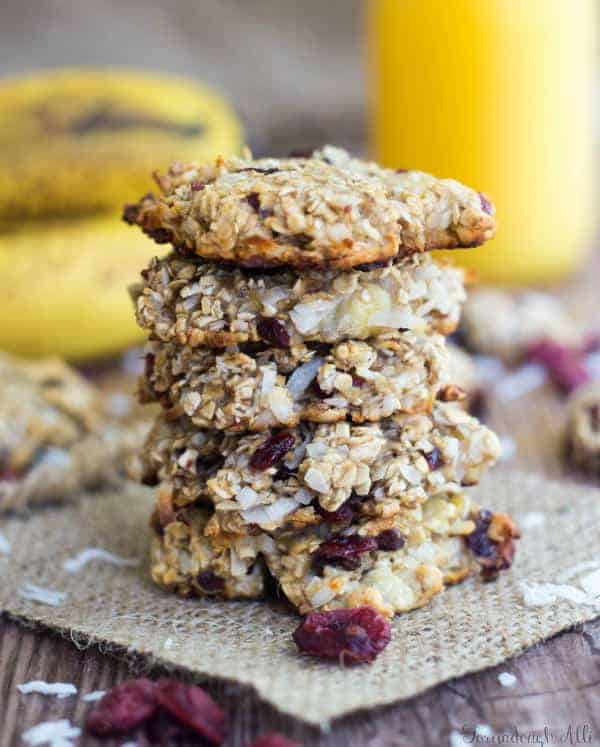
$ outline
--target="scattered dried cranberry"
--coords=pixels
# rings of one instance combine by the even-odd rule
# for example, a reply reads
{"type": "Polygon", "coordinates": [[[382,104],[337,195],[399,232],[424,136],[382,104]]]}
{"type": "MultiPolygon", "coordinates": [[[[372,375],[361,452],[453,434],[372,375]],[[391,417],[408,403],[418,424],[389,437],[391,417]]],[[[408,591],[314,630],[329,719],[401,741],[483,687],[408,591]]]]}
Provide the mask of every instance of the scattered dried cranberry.
{"type": "Polygon", "coordinates": [[[353,373],[352,376],[352,382],[353,386],[361,388],[362,387],[366,384],[366,380],[362,377],[357,374],[353,373]]]}
{"type": "Polygon", "coordinates": [[[257,331],[261,339],[277,348],[288,348],[290,345],[290,337],[284,325],[274,317],[260,317],[257,323],[257,331]]]}
{"type": "Polygon", "coordinates": [[[257,738],[249,747],[302,747],[296,742],[292,741],[280,734],[272,732],[263,735],[257,738]]]}
{"type": "Polygon", "coordinates": [[[423,454],[431,471],[434,471],[440,468],[444,463],[442,455],[440,449],[435,446],[431,451],[423,454]]]}
{"type": "Polygon", "coordinates": [[[482,209],[486,214],[492,215],[494,211],[493,210],[493,205],[485,194],[479,192],[479,196],[482,209]]]}
{"type": "Polygon", "coordinates": [[[530,345],[526,352],[526,359],[543,364],[553,381],[567,394],[589,381],[590,375],[586,367],[582,353],[549,339],[544,339],[530,345]]]}
{"type": "Polygon", "coordinates": [[[347,570],[354,570],[360,566],[360,555],[378,548],[377,540],[373,537],[365,537],[355,534],[353,535],[335,537],[323,543],[313,552],[312,556],[316,567],[321,569],[326,565],[332,565],[343,568],[347,570]]]}
{"type": "Polygon", "coordinates": [[[193,180],[190,185],[193,192],[196,192],[201,191],[205,188],[206,184],[200,181],[196,180],[193,180]]]}
{"type": "Polygon", "coordinates": [[[88,716],[86,723],[86,730],[97,736],[107,736],[129,731],[141,725],[153,716],[158,709],[157,696],[157,686],[149,679],[141,678],[123,682],[104,695],[88,716]]]}
{"type": "Polygon", "coordinates": [[[225,587],[225,583],[223,579],[210,570],[206,570],[198,574],[197,579],[198,584],[201,586],[203,590],[209,593],[217,593],[223,591],[225,587]]]}
{"type": "Polygon", "coordinates": [[[385,551],[395,551],[400,549],[405,545],[405,540],[396,529],[387,529],[380,532],[376,539],[378,549],[385,551]]]}
{"type": "Polygon", "coordinates": [[[586,338],[580,348],[580,352],[584,355],[600,351],[600,331],[589,334],[586,338]]]}
{"type": "Polygon", "coordinates": [[[273,466],[282,459],[289,450],[294,446],[295,440],[292,434],[284,431],[276,434],[267,439],[254,453],[250,460],[250,465],[252,469],[263,471],[273,466]]]}
{"type": "Polygon", "coordinates": [[[323,509],[318,501],[315,502],[316,511],[323,517],[326,522],[336,524],[350,524],[354,518],[358,505],[363,500],[356,493],[352,493],[350,497],[335,511],[331,512],[323,509]]]}
{"type": "Polygon", "coordinates": [[[204,690],[197,686],[184,683],[174,679],[162,678],[156,682],[156,697],[160,706],[173,716],[181,723],[214,745],[221,745],[225,735],[225,719],[224,712],[204,690]]]}
{"type": "Polygon", "coordinates": [[[373,661],[389,642],[391,637],[390,623],[380,614],[370,607],[365,606],[352,609],[343,609],[320,613],[312,613],[307,616],[293,634],[294,641],[302,652],[323,658],[336,659],[343,665],[350,665],[373,661]]]}

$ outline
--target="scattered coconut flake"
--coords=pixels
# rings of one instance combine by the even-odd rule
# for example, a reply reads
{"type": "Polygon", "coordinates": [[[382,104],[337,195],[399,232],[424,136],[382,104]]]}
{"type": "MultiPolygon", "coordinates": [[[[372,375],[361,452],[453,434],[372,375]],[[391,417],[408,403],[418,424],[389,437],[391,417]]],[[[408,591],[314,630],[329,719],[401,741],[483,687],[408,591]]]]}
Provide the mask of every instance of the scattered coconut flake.
{"type": "Polygon", "coordinates": [[[165,650],[169,650],[173,647],[174,643],[174,642],[173,638],[169,637],[165,639],[163,643],[163,647],[165,650]]]}
{"type": "Polygon", "coordinates": [[[6,555],[10,554],[11,550],[11,546],[8,540],[5,536],[0,533],[0,555],[6,555]]]}
{"type": "Polygon", "coordinates": [[[327,319],[333,313],[338,302],[336,300],[330,301],[319,299],[315,301],[298,304],[290,310],[289,315],[291,320],[300,334],[307,334],[318,330],[323,319],[327,319]]]}
{"type": "Polygon", "coordinates": [[[43,681],[34,680],[29,682],[17,685],[19,692],[23,694],[35,693],[45,695],[51,695],[56,696],[61,699],[68,697],[77,693],[77,689],[72,683],[63,683],[59,682],[51,683],[43,681]]]}
{"type": "Polygon", "coordinates": [[[74,557],[66,560],[63,564],[63,569],[70,573],[78,572],[88,563],[93,560],[100,560],[117,566],[128,567],[135,567],[139,565],[139,559],[129,559],[118,556],[101,548],[90,547],[83,550],[74,557]]]}
{"type": "Polygon", "coordinates": [[[243,509],[248,509],[260,503],[260,498],[257,492],[250,487],[246,486],[235,495],[235,499],[240,505],[243,509]]]}
{"type": "Polygon", "coordinates": [[[260,370],[262,371],[261,392],[261,396],[268,394],[272,390],[276,383],[277,379],[277,374],[276,369],[272,366],[265,366],[260,370]]]}
{"type": "Polygon", "coordinates": [[[517,450],[515,441],[509,436],[501,436],[500,438],[501,452],[500,461],[504,462],[509,461],[515,456],[517,450]]]}
{"type": "Polygon", "coordinates": [[[557,578],[557,582],[564,583],[586,571],[600,568],[600,560],[590,560],[588,561],[582,561],[560,573],[557,578]]]}
{"type": "Polygon", "coordinates": [[[502,687],[511,688],[515,686],[517,682],[516,676],[511,673],[507,672],[502,672],[497,677],[498,681],[502,687]]]}
{"type": "Polygon", "coordinates": [[[500,359],[492,356],[482,355],[473,355],[472,360],[476,367],[477,371],[477,378],[484,384],[493,384],[503,377],[507,371],[500,359]]]}
{"type": "Polygon", "coordinates": [[[461,733],[455,730],[452,730],[449,737],[449,743],[450,747],[466,747],[466,745],[473,745],[473,736],[466,737],[461,733]]]}
{"type": "Polygon", "coordinates": [[[137,347],[126,351],[121,358],[121,367],[124,373],[134,376],[139,376],[143,373],[144,367],[144,362],[145,358],[143,348],[137,347]]]}
{"type": "Polygon", "coordinates": [[[518,521],[520,528],[526,530],[530,530],[538,528],[544,525],[546,521],[546,516],[542,513],[533,511],[521,515],[518,521]]]}
{"type": "Polygon", "coordinates": [[[579,579],[579,584],[583,590],[593,597],[600,597],[600,569],[597,570],[579,579]]]}
{"type": "Polygon", "coordinates": [[[109,414],[117,418],[122,418],[128,415],[132,408],[132,399],[129,395],[122,393],[113,393],[108,400],[107,407],[109,414]]]}
{"type": "Polygon", "coordinates": [[[71,747],[73,744],[73,740],[81,735],[81,729],[71,725],[70,721],[66,719],[55,721],[49,721],[40,723],[26,731],[21,736],[23,740],[33,747],[40,745],[49,745],[49,747],[71,747]]]}
{"type": "Polygon", "coordinates": [[[580,604],[592,606],[596,606],[597,601],[589,596],[586,592],[571,585],[547,583],[540,583],[520,582],[519,586],[523,595],[524,603],[528,606],[545,606],[553,604],[559,600],[566,600],[576,604],[580,604]]]}
{"type": "Polygon", "coordinates": [[[86,694],[81,698],[85,702],[94,702],[98,701],[102,699],[106,692],[105,690],[97,690],[86,694]]]}
{"type": "Polygon", "coordinates": [[[58,606],[67,600],[68,592],[45,588],[36,585],[26,581],[18,590],[18,595],[27,600],[51,606],[58,606]]]}
{"type": "Polygon", "coordinates": [[[328,493],[330,489],[330,482],[321,471],[314,467],[310,467],[305,473],[304,478],[305,483],[312,489],[323,494],[328,493]]]}
{"type": "Polygon", "coordinates": [[[547,373],[545,368],[541,364],[535,363],[528,363],[517,370],[501,379],[494,388],[496,396],[502,401],[511,401],[520,398],[543,385],[547,379],[547,373]]]}
{"type": "Polygon", "coordinates": [[[293,399],[299,399],[308,387],[316,377],[320,368],[324,361],[324,357],[316,356],[309,361],[296,368],[287,381],[286,385],[289,392],[293,399]]]}

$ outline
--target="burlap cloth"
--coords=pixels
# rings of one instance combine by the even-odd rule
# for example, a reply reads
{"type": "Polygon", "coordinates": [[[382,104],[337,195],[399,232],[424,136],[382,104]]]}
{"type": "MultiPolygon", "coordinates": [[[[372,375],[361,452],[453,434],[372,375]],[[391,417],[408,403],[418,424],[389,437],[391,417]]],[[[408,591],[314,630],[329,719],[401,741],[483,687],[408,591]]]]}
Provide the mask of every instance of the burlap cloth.
{"type": "Polygon", "coordinates": [[[407,698],[447,679],[494,665],[571,625],[596,617],[600,607],[563,600],[537,608],[524,604],[521,582],[556,582],[565,571],[584,561],[600,561],[600,491],[546,481],[517,472],[497,470],[477,491],[480,502],[522,517],[528,512],[543,512],[546,521],[524,532],[514,567],[493,583],[471,580],[437,597],[429,607],[401,616],[393,622],[393,640],[374,665],[348,669],[298,655],[290,636],[299,619],[282,605],[263,603],[222,603],[181,600],[152,586],[147,572],[148,520],[152,498],[151,491],[129,485],[118,494],[84,497],[78,505],[41,511],[26,519],[14,518],[0,522],[1,533],[11,541],[11,554],[0,557],[0,607],[11,616],[60,630],[81,644],[97,643],[148,656],[158,663],[252,686],[265,701],[305,722],[322,725],[349,712],[407,698]],[[126,558],[140,558],[140,568],[121,568],[95,560],[74,574],[63,569],[63,562],[88,546],[101,547],[126,558]],[[26,582],[69,592],[66,600],[56,608],[20,598],[17,590],[26,582]]]}

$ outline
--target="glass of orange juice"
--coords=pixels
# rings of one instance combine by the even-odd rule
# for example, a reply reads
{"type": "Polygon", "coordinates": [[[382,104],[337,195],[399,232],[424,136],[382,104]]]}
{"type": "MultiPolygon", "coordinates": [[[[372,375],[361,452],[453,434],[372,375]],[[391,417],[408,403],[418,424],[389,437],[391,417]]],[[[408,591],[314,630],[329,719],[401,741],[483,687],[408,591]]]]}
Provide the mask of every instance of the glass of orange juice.
{"type": "Polygon", "coordinates": [[[453,253],[453,257],[477,269],[482,280],[504,283],[526,283],[556,280],[581,266],[592,244],[596,229],[596,173],[598,169],[594,125],[596,70],[597,0],[368,0],[372,150],[375,158],[392,167],[417,168],[442,176],[452,176],[490,195],[496,206],[499,229],[496,239],[478,251],[453,253]]]}

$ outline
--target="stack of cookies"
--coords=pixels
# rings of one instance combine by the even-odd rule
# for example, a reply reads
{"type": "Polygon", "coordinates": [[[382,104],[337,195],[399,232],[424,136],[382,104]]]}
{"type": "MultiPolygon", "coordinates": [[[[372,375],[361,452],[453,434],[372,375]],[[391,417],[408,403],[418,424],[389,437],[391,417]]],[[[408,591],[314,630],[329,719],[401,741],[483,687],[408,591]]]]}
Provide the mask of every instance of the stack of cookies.
{"type": "Polygon", "coordinates": [[[330,147],[306,156],[283,159],[218,159],[215,165],[177,164],[157,179],[161,192],[125,209],[125,218],[159,242],[173,245],[172,254],[152,261],[133,291],[139,325],[150,332],[141,397],[163,405],[140,462],[140,480],[158,485],[153,527],[152,574],[155,581],[184,595],[260,598],[272,579],[301,613],[367,604],[387,615],[421,606],[445,587],[482,568],[487,578],[510,565],[517,531],[510,517],[477,508],[467,491],[499,455],[498,438],[463,409],[461,389],[450,381],[445,337],[457,327],[464,295],[463,270],[432,260],[429,249],[478,246],[495,233],[493,209],[486,197],[452,180],[441,180],[417,171],[393,171],[353,158],[340,149],[330,147]]]}

